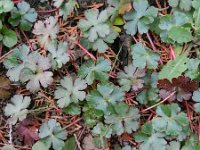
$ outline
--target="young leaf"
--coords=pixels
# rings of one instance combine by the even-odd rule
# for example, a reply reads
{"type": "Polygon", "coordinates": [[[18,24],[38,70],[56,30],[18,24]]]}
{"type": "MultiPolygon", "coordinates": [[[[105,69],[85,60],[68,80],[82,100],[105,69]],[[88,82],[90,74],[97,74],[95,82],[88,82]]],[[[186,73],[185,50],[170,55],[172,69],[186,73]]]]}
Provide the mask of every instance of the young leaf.
{"type": "Polygon", "coordinates": [[[0,3],[0,14],[4,13],[9,12],[13,9],[14,5],[14,3],[10,0],[1,0],[0,3]]]}
{"type": "Polygon", "coordinates": [[[0,76],[0,99],[2,99],[9,98],[11,94],[9,91],[10,87],[10,83],[11,85],[10,81],[11,80],[9,80],[5,77],[4,76],[0,76]]]}
{"type": "Polygon", "coordinates": [[[70,58],[70,56],[67,52],[68,48],[68,46],[67,42],[63,42],[59,41],[60,42],[56,41],[54,41],[50,43],[47,46],[47,48],[50,53],[48,56],[51,60],[51,62],[54,70],[55,69],[60,68],[68,62],[70,58]]]}
{"type": "Polygon", "coordinates": [[[186,72],[187,67],[186,63],[188,60],[187,56],[184,54],[182,54],[178,56],[173,60],[168,61],[168,62],[162,69],[159,73],[159,79],[167,79],[171,81],[173,79],[171,78],[176,78],[181,75],[185,70],[186,72]]]}
{"type": "Polygon", "coordinates": [[[88,94],[86,99],[87,99],[89,106],[90,106],[98,110],[102,110],[104,113],[105,114],[109,112],[108,108],[110,104],[113,105],[114,105],[118,102],[123,101],[125,93],[117,86],[114,85],[110,83],[105,83],[101,84],[98,84],[96,90],[93,90],[88,94]]]}
{"type": "Polygon", "coordinates": [[[62,128],[60,125],[60,123],[53,119],[50,119],[47,123],[43,123],[39,130],[39,137],[40,137],[42,142],[44,142],[47,147],[50,148],[52,144],[54,150],[62,150],[62,149],[64,145],[64,141],[67,137],[67,132],[63,129],[62,128]]]}
{"type": "Polygon", "coordinates": [[[25,62],[29,61],[28,60],[28,55],[30,51],[29,47],[26,45],[22,45],[17,48],[15,48],[13,49],[13,53],[8,56],[4,61],[3,63],[6,68],[7,70],[8,68],[7,75],[11,81],[19,81],[20,74],[23,68],[24,68],[25,62]]]}
{"type": "Polygon", "coordinates": [[[102,58],[104,57],[100,57],[98,58],[96,63],[92,60],[91,59],[80,67],[79,74],[79,75],[81,78],[85,78],[85,81],[86,79],[88,85],[90,85],[94,82],[95,78],[97,80],[104,81],[108,80],[109,76],[107,72],[110,71],[111,67],[111,64],[109,60],[107,59],[102,58]]]}
{"type": "Polygon", "coordinates": [[[195,91],[194,92],[192,98],[196,103],[197,104],[194,104],[195,111],[198,113],[200,112],[200,89],[199,89],[195,91]]]}
{"type": "Polygon", "coordinates": [[[59,24],[58,26],[57,19],[54,17],[51,16],[44,21],[45,22],[39,21],[36,23],[35,22],[34,28],[32,32],[36,35],[37,35],[37,39],[41,46],[46,48],[47,44],[51,42],[51,41],[56,39],[57,38],[57,34],[59,31],[59,24]]]}
{"type": "Polygon", "coordinates": [[[23,120],[23,121],[19,123],[18,127],[16,128],[16,132],[17,132],[21,141],[23,141],[24,139],[25,144],[30,145],[34,144],[37,139],[38,141],[39,137],[39,136],[37,132],[38,129],[35,127],[34,126],[31,120],[30,119],[27,119],[23,120]]]}
{"type": "Polygon", "coordinates": [[[173,103],[172,104],[164,105],[160,105],[158,106],[156,111],[158,115],[158,117],[154,118],[152,121],[152,125],[154,129],[155,130],[161,132],[165,132],[167,136],[168,135],[173,136],[178,136],[183,130],[183,129],[189,125],[189,122],[186,114],[182,112],[181,111],[180,107],[177,104],[173,103]]]}
{"type": "Polygon", "coordinates": [[[133,65],[141,69],[144,69],[147,65],[147,68],[152,69],[156,69],[158,65],[158,62],[160,58],[158,54],[154,52],[151,51],[148,47],[144,47],[142,43],[138,43],[134,45],[131,48],[131,53],[133,61],[133,65]]]}
{"type": "Polygon", "coordinates": [[[9,23],[15,27],[19,25],[20,29],[25,30],[23,31],[28,31],[32,28],[32,24],[36,21],[37,15],[37,13],[34,8],[30,8],[30,4],[24,1],[23,1],[19,3],[18,2],[17,7],[14,7],[11,12],[11,16],[8,21],[9,21],[9,23]]]}
{"type": "Polygon", "coordinates": [[[86,39],[87,37],[90,42],[93,42],[99,38],[103,38],[107,36],[110,32],[110,28],[108,24],[105,22],[107,21],[109,16],[108,15],[107,10],[104,10],[101,12],[100,13],[98,9],[91,9],[84,12],[86,19],[81,19],[78,24],[78,27],[84,32],[84,36],[86,39]]]}
{"type": "Polygon", "coordinates": [[[12,30],[8,29],[7,27],[3,26],[0,30],[0,42],[4,43],[2,44],[4,45],[9,48],[10,48],[17,44],[17,37],[16,33],[12,30]]]}
{"type": "Polygon", "coordinates": [[[5,116],[9,116],[12,117],[8,119],[8,121],[9,123],[14,125],[19,120],[21,121],[25,119],[28,113],[28,110],[26,108],[29,106],[31,101],[30,97],[26,96],[24,97],[21,95],[14,95],[11,99],[11,103],[8,103],[5,108],[4,110],[5,116]]]}
{"type": "Polygon", "coordinates": [[[71,103],[78,103],[80,99],[80,101],[84,100],[86,96],[86,93],[82,90],[85,90],[87,87],[86,81],[79,78],[73,80],[73,78],[69,76],[65,77],[60,81],[61,85],[62,86],[58,86],[55,92],[55,99],[58,99],[57,103],[59,107],[63,108],[68,106],[71,103]]]}
{"type": "Polygon", "coordinates": [[[123,90],[128,91],[131,89],[135,91],[137,91],[137,90],[142,88],[144,83],[144,80],[142,79],[141,78],[145,76],[145,70],[143,69],[139,69],[134,66],[135,65],[130,64],[130,65],[124,67],[124,72],[119,72],[117,75],[118,81],[120,85],[123,90]]]}
{"type": "Polygon", "coordinates": [[[166,149],[167,141],[163,138],[164,136],[164,134],[157,132],[154,131],[151,123],[145,123],[141,128],[141,130],[135,133],[134,136],[136,142],[142,142],[139,147],[139,150],[155,150],[159,149],[160,150],[164,150],[166,149]]]}
{"type": "Polygon", "coordinates": [[[120,135],[125,132],[130,133],[132,133],[132,131],[136,131],[139,127],[139,120],[140,116],[139,111],[137,108],[131,107],[130,108],[124,103],[119,103],[114,106],[114,108],[116,113],[115,114],[107,115],[103,116],[105,117],[105,122],[106,124],[110,124],[112,128],[114,134],[120,135]]]}
{"type": "Polygon", "coordinates": [[[20,77],[19,77],[22,82],[28,82],[26,86],[26,88],[32,92],[36,92],[36,91],[40,90],[40,86],[45,87],[45,88],[53,82],[53,77],[52,79],[53,73],[50,71],[47,70],[51,68],[51,66],[50,61],[48,57],[45,57],[36,52],[32,52],[32,53],[28,55],[28,62],[25,63],[23,68],[20,74],[20,77]]]}
{"type": "Polygon", "coordinates": [[[192,0],[168,0],[168,2],[171,7],[175,7],[176,8],[177,7],[181,9],[182,10],[186,11],[190,11],[191,9],[192,4],[192,0]]]}
{"type": "Polygon", "coordinates": [[[148,1],[146,0],[134,0],[133,4],[134,10],[133,10],[124,16],[124,18],[127,22],[125,23],[124,28],[125,29],[127,34],[134,35],[137,33],[137,30],[140,34],[147,33],[149,28],[150,28],[150,24],[153,23],[155,17],[157,16],[158,12],[157,8],[153,7],[154,6],[149,6],[148,1]]]}
{"type": "Polygon", "coordinates": [[[74,0],[68,0],[68,2],[65,2],[65,0],[53,0],[54,2],[54,6],[58,8],[59,8],[59,15],[64,17],[62,18],[65,20],[67,20],[67,18],[73,11],[76,5],[76,1],[74,0]]]}

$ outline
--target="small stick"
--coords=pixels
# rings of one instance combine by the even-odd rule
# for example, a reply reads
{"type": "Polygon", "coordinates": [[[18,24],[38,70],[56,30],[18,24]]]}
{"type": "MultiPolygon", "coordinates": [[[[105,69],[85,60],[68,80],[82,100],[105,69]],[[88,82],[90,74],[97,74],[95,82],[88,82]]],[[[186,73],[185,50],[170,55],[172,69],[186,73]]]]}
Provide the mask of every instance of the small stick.
{"type": "Polygon", "coordinates": [[[141,111],[143,113],[161,104],[166,101],[177,92],[175,91],[173,92],[163,100],[156,104],[151,106],[152,107],[149,107],[141,111]]]}
{"type": "Polygon", "coordinates": [[[50,13],[54,12],[58,10],[58,8],[50,10],[37,10],[37,13],[46,14],[46,13],[50,13]]]}
{"type": "Polygon", "coordinates": [[[21,32],[26,40],[28,44],[30,49],[31,49],[32,52],[33,50],[32,45],[29,40],[24,31],[20,29],[21,32]]]}

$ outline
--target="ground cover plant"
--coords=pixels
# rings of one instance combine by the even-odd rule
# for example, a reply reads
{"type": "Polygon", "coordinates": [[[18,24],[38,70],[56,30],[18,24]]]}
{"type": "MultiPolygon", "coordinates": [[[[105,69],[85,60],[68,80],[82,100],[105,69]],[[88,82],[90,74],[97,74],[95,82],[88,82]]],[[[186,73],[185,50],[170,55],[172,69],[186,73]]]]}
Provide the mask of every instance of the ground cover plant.
{"type": "Polygon", "coordinates": [[[200,0],[194,0],[59,0],[0,0],[0,114],[0,149],[5,150],[138,150],[200,150],[200,63],[200,0]]]}

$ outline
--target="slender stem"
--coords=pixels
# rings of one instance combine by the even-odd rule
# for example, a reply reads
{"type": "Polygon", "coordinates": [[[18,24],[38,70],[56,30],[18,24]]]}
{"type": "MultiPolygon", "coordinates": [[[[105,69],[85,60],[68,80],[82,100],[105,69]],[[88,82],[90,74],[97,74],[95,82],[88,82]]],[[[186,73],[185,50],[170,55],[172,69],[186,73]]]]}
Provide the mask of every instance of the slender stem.
{"type": "Polygon", "coordinates": [[[78,41],[76,41],[73,43],[77,45],[78,46],[80,46],[78,47],[82,49],[80,50],[82,50],[91,58],[96,62],[96,58],[90,53],[89,53],[87,49],[82,46],[78,41]]]}
{"type": "Polygon", "coordinates": [[[50,13],[54,12],[58,10],[58,8],[50,10],[37,10],[37,13],[43,14],[50,13]]]}
{"type": "Polygon", "coordinates": [[[141,111],[143,113],[161,104],[166,101],[177,92],[175,91],[173,92],[163,100],[156,104],[151,106],[152,107],[149,107],[141,111]]]}
{"type": "Polygon", "coordinates": [[[26,35],[24,31],[20,29],[21,32],[26,40],[28,44],[30,49],[31,49],[32,52],[33,50],[32,44],[31,44],[29,39],[26,35]]]}
{"type": "Polygon", "coordinates": [[[81,118],[78,119],[74,121],[68,125],[63,128],[66,129],[73,125],[83,119],[81,118]]]}
{"type": "Polygon", "coordinates": [[[13,50],[11,50],[5,54],[4,55],[0,57],[0,63],[2,63],[7,56],[13,52],[13,50]]]}
{"type": "Polygon", "coordinates": [[[176,56],[174,52],[174,49],[172,45],[170,45],[170,59],[172,59],[172,60],[176,58],[176,56]]]}

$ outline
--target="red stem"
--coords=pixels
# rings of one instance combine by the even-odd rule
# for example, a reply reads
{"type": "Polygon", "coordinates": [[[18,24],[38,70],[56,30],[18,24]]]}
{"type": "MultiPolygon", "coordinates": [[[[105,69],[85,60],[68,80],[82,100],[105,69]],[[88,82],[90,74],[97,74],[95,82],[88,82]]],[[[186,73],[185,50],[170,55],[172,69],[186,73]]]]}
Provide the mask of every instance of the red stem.
{"type": "Polygon", "coordinates": [[[80,46],[78,47],[82,49],[80,50],[82,50],[91,58],[96,62],[96,58],[90,53],[89,53],[87,49],[82,46],[78,41],[76,41],[73,43],[77,45],[78,46],[80,46]]]}
{"type": "Polygon", "coordinates": [[[172,60],[176,58],[176,56],[174,52],[174,48],[171,44],[170,47],[170,56],[169,56],[171,60],[172,58],[172,60]]]}
{"type": "Polygon", "coordinates": [[[28,44],[30,49],[33,51],[32,45],[29,40],[24,31],[20,29],[21,32],[25,38],[28,44]]]}
{"type": "Polygon", "coordinates": [[[50,10],[37,10],[37,13],[42,13],[42,14],[46,13],[50,13],[54,12],[58,10],[58,8],[50,10]]]}

